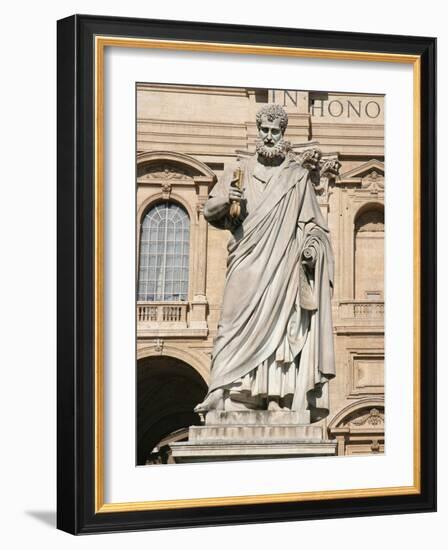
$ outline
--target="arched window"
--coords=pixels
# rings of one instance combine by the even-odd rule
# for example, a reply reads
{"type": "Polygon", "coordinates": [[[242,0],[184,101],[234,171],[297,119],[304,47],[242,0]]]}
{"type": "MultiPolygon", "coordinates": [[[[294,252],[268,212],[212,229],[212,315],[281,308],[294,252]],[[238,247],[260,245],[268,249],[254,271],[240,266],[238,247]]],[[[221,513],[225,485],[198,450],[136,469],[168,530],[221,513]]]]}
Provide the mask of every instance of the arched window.
{"type": "Polygon", "coordinates": [[[189,252],[190,228],[188,213],[180,206],[170,202],[166,202],[155,205],[147,212],[142,222],[140,242],[139,257],[138,301],[184,301],[188,300],[189,252]]]}
{"type": "Polygon", "coordinates": [[[381,206],[376,204],[368,207],[361,212],[357,217],[355,221],[355,299],[360,300],[383,301],[384,297],[384,211],[381,206]]]}

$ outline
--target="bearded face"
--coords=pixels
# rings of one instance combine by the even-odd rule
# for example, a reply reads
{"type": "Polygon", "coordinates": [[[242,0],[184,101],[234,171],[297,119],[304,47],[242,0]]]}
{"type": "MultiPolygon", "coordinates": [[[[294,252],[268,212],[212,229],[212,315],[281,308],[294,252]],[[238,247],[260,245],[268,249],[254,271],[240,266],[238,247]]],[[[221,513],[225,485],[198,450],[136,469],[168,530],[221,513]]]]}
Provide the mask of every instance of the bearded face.
{"type": "Polygon", "coordinates": [[[266,145],[262,139],[258,139],[255,144],[257,154],[266,159],[267,160],[284,159],[291,148],[290,142],[282,138],[280,141],[275,144],[271,145],[266,145]]]}
{"type": "Polygon", "coordinates": [[[283,139],[283,132],[280,125],[280,119],[269,120],[268,116],[263,116],[258,130],[259,132],[259,137],[256,141],[256,151],[259,156],[268,161],[283,160],[290,149],[290,145],[289,142],[283,139]]]}

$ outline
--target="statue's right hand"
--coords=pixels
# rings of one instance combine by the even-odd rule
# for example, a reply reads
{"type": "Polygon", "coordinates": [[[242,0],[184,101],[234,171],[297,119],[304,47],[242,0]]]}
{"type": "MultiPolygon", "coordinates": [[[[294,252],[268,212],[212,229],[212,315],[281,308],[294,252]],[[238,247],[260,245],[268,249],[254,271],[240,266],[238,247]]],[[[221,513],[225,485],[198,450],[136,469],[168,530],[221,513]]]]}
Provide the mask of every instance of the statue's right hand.
{"type": "Polygon", "coordinates": [[[242,190],[238,189],[237,187],[233,187],[231,186],[229,190],[229,203],[236,202],[241,202],[243,193],[242,190]]]}

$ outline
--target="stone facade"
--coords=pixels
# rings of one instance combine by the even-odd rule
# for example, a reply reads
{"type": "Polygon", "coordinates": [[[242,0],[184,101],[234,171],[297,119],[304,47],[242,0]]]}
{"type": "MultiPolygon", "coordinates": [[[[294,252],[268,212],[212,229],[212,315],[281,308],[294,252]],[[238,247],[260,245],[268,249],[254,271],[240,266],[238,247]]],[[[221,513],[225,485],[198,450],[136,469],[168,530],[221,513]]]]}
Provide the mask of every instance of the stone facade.
{"type": "Polygon", "coordinates": [[[330,416],[319,423],[328,439],[337,442],[337,453],[343,455],[382,453],[384,449],[384,97],[351,94],[217,87],[203,87],[138,84],[137,92],[137,263],[140,259],[140,241],[144,217],[156,205],[171,202],[182,207],[189,219],[188,291],[184,300],[137,301],[137,464],[169,461],[168,443],[185,440],[188,425],[200,423],[192,408],[205,396],[209,379],[210,357],[219,318],[225,278],[228,232],[213,228],[205,221],[202,210],[209,191],[229,163],[233,164],[237,155],[252,154],[257,133],[255,115],[264,102],[277,102],[288,110],[289,124],[285,136],[298,154],[311,145],[319,147],[326,162],[340,162],[339,175],[335,176],[329,171],[316,189],[319,203],[329,225],[336,263],[333,315],[337,376],[330,384],[330,416]]]}

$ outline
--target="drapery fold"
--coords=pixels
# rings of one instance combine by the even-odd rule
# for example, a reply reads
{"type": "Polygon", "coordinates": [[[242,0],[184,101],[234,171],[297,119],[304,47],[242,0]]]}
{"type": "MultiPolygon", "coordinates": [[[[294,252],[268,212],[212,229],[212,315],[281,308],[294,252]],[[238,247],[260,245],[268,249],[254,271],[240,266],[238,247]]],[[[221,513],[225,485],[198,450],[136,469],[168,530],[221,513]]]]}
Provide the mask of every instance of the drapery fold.
{"type": "MultiPolygon", "coordinates": [[[[328,394],[325,382],[335,375],[331,301],[334,261],[327,227],[320,210],[308,172],[288,157],[264,186],[253,177],[254,159],[243,162],[245,207],[246,217],[235,226],[229,218],[212,221],[215,226],[231,228],[232,235],[228,244],[228,259],[222,311],[212,357],[210,392],[243,378],[256,368],[273,359],[281,363],[283,353],[298,366],[293,405],[294,410],[311,409],[312,418],[317,419],[328,413],[328,394]],[[305,249],[315,255],[315,266],[311,270],[303,262],[305,249]]],[[[228,196],[232,172],[228,171],[212,191],[210,197],[228,196]]]]}

